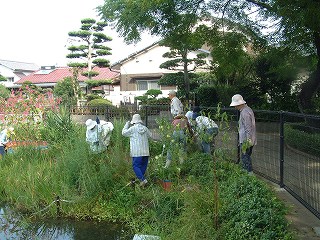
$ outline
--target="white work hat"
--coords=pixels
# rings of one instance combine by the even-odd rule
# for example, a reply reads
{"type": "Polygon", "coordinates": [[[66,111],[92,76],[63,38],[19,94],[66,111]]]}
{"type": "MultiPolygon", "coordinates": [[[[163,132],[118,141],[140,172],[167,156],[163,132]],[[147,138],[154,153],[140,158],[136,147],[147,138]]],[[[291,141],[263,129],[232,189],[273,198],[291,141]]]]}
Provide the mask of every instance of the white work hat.
{"type": "Polygon", "coordinates": [[[169,95],[176,96],[176,92],[174,90],[170,90],[168,94],[169,95]]]}
{"type": "Polygon", "coordinates": [[[246,103],[243,99],[243,97],[239,94],[237,94],[232,97],[232,101],[230,105],[231,106],[238,106],[246,103]]]}
{"type": "Polygon", "coordinates": [[[87,128],[87,129],[91,130],[92,129],[97,125],[96,121],[94,121],[90,119],[88,119],[85,124],[86,124],[87,128]]]}
{"type": "Polygon", "coordinates": [[[141,119],[141,116],[138,114],[134,114],[131,121],[131,124],[139,123],[143,123],[141,119]]]}

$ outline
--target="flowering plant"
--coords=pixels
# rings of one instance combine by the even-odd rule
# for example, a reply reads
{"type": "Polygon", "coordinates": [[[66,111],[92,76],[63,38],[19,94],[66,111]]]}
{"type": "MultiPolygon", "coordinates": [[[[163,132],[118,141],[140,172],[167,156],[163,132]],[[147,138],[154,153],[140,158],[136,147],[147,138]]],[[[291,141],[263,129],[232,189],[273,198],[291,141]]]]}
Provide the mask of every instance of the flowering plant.
{"type": "Polygon", "coordinates": [[[41,138],[40,133],[40,129],[43,125],[43,121],[44,113],[49,110],[57,110],[59,107],[60,99],[54,98],[53,94],[49,91],[42,93],[36,90],[29,87],[30,86],[25,86],[24,89],[20,89],[17,91],[12,91],[10,97],[6,99],[0,98],[0,120],[3,125],[10,126],[14,126],[16,134],[16,138],[20,140],[38,140],[41,138]]]}

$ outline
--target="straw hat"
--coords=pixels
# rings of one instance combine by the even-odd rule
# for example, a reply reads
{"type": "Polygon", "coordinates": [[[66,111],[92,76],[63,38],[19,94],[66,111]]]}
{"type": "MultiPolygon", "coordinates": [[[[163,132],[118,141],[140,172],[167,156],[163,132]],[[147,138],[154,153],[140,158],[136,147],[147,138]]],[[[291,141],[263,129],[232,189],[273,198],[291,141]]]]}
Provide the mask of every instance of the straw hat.
{"type": "Polygon", "coordinates": [[[231,106],[238,106],[246,103],[243,98],[240,94],[237,94],[232,97],[232,101],[230,105],[231,106]]]}
{"type": "Polygon", "coordinates": [[[91,130],[92,129],[97,125],[96,121],[94,121],[90,119],[88,119],[85,124],[86,124],[87,128],[87,130],[91,130]]]}
{"type": "Polygon", "coordinates": [[[138,114],[134,114],[131,121],[131,124],[139,123],[143,123],[141,119],[141,116],[138,114]]]}

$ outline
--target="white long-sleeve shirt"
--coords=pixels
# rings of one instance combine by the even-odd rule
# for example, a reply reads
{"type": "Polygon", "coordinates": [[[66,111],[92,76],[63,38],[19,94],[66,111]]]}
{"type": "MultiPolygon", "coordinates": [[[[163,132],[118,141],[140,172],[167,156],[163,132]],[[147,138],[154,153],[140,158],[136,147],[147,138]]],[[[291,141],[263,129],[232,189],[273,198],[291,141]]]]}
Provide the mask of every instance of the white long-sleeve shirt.
{"type": "Polygon", "coordinates": [[[205,116],[198,116],[196,119],[196,125],[198,130],[200,130],[212,128],[218,128],[218,125],[211,119],[205,116]]]}
{"type": "Polygon", "coordinates": [[[180,100],[176,97],[173,97],[171,100],[171,113],[174,118],[176,116],[183,113],[183,105],[180,100]]]}
{"type": "Polygon", "coordinates": [[[1,131],[0,134],[0,146],[4,146],[8,141],[7,133],[8,131],[9,130],[5,129],[1,131]]]}
{"type": "Polygon", "coordinates": [[[148,128],[140,123],[137,123],[130,127],[130,122],[127,122],[122,130],[122,135],[130,138],[130,156],[132,157],[149,156],[149,143],[148,138],[151,138],[151,133],[148,128]]]}
{"type": "Polygon", "coordinates": [[[101,120],[99,124],[94,128],[92,129],[88,129],[86,132],[86,140],[90,145],[91,150],[95,152],[100,152],[106,149],[110,142],[110,140],[111,134],[114,128],[113,124],[110,122],[108,122],[101,120]]]}

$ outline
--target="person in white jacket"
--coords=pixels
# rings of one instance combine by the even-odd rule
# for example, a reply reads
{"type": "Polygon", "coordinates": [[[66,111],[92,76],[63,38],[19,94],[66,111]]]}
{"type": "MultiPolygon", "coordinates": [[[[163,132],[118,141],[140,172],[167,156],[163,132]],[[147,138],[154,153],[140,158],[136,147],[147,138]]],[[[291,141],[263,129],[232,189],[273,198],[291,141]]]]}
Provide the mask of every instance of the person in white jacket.
{"type": "Polygon", "coordinates": [[[151,138],[151,133],[147,127],[142,124],[141,116],[138,114],[134,114],[131,121],[132,122],[128,121],[125,125],[122,130],[122,135],[130,138],[130,155],[132,158],[132,164],[133,170],[136,176],[140,181],[140,186],[145,186],[148,182],[145,177],[145,173],[147,169],[149,156],[150,156],[149,149],[149,138],[151,138]]]}
{"type": "Polygon", "coordinates": [[[86,122],[87,129],[86,134],[86,140],[89,144],[92,151],[96,153],[99,153],[106,150],[109,145],[112,132],[114,128],[113,124],[111,122],[107,122],[103,120],[98,120],[96,121],[89,119],[86,122]]]}
{"type": "Polygon", "coordinates": [[[12,127],[7,128],[3,129],[0,133],[0,158],[2,158],[5,154],[5,146],[10,140],[10,136],[14,134],[14,128],[12,127]]]}
{"type": "Polygon", "coordinates": [[[211,154],[211,150],[212,152],[211,146],[214,145],[214,140],[219,130],[218,126],[211,118],[201,115],[200,116],[200,112],[194,112],[192,117],[195,122],[195,135],[200,141],[202,150],[204,153],[211,154]]]}

